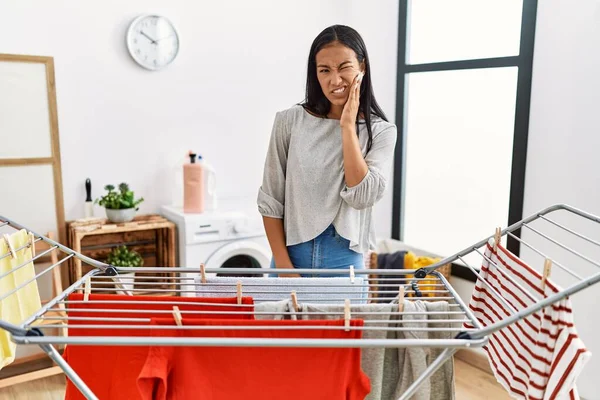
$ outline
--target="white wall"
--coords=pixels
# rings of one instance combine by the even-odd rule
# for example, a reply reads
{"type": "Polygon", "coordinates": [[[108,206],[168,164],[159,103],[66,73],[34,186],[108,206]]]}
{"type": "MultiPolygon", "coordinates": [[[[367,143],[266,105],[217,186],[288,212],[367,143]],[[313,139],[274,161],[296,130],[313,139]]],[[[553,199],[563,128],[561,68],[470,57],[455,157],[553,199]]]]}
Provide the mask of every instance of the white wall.
{"type": "MultiPolygon", "coordinates": [[[[576,8],[559,0],[539,1],[537,20],[533,75],[529,138],[526,177],[524,214],[529,215],[553,203],[566,203],[600,216],[600,167],[598,163],[600,144],[600,116],[598,109],[600,102],[600,52],[600,3],[596,0],[578,0],[576,8]]],[[[584,370],[578,382],[581,396],[587,399],[600,399],[597,380],[600,373],[600,343],[597,338],[600,327],[600,285],[596,285],[572,297],[577,327],[580,336],[594,355],[584,370]]],[[[567,284],[573,283],[555,267],[552,272],[559,282],[567,284]]],[[[583,264],[577,271],[588,276],[600,269],[583,264]]],[[[574,258],[565,258],[564,265],[575,266],[582,265],[581,260],[574,258]]],[[[597,241],[599,231],[589,232],[597,241]]],[[[600,259],[600,250],[595,259],[600,259]]]]}
{"type": "MultiPolygon", "coordinates": [[[[105,184],[127,181],[138,194],[146,197],[140,212],[156,212],[160,205],[170,203],[173,194],[171,188],[176,171],[173,166],[184,162],[187,149],[194,149],[217,169],[220,197],[243,197],[253,202],[260,184],[265,153],[275,112],[303,101],[307,58],[311,42],[322,29],[336,23],[354,25],[362,33],[371,54],[376,92],[385,111],[392,117],[395,100],[395,83],[397,0],[373,9],[358,0],[350,3],[343,0],[291,2],[273,0],[208,2],[131,0],[126,2],[114,0],[84,5],[65,0],[49,2],[29,0],[16,2],[0,0],[0,35],[3,39],[1,52],[53,56],[55,63],[66,219],[83,217],[84,181],[89,176],[92,181],[94,198],[100,195],[105,184]],[[160,72],[149,72],[137,66],[126,51],[125,31],[133,18],[142,13],[159,13],[170,19],[178,30],[181,42],[180,54],[172,65],[160,72]]],[[[389,233],[389,222],[385,221],[383,234],[389,233]]],[[[390,194],[383,207],[392,207],[390,194]]],[[[103,210],[97,207],[96,214],[102,216],[103,210]]]]}

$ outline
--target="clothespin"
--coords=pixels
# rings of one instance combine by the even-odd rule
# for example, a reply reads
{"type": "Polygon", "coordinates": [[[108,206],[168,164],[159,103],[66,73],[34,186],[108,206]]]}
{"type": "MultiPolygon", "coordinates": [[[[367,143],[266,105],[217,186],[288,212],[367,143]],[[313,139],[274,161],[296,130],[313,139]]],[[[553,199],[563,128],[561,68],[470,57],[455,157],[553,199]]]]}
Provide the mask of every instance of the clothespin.
{"type": "Polygon", "coordinates": [[[35,241],[35,237],[33,233],[29,231],[28,235],[30,242],[30,246],[32,257],[33,258],[34,258],[36,254],[35,251],[35,244],[34,246],[35,241]]]}
{"type": "Polygon", "coordinates": [[[236,287],[237,285],[237,302],[238,304],[242,304],[242,285],[241,281],[238,281],[236,287]]]}
{"type": "Polygon", "coordinates": [[[500,244],[501,238],[501,228],[497,226],[494,237],[494,243],[493,248],[494,254],[497,250],[497,246],[500,244]]]}
{"type": "Polygon", "coordinates": [[[351,317],[350,306],[350,300],[348,299],[345,300],[344,310],[345,330],[346,331],[350,331],[350,321],[351,317]]]}
{"type": "Polygon", "coordinates": [[[7,246],[12,258],[15,259],[16,257],[16,253],[12,244],[10,240],[10,238],[8,234],[4,234],[3,237],[7,244],[7,246]]]}
{"type": "Polygon", "coordinates": [[[205,284],[207,282],[206,278],[205,269],[205,264],[203,263],[200,264],[201,276],[201,283],[205,284]]]}
{"type": "Polygon", "coordinates": [[[404,308],[404,301],[405,293],[405,289],[403,285],[401,285],[399,289],[398,306],[398,310],[399,312],[403,312],[404,308]]]}
{"type": "Polygon", "coordinates": [[[292,291],[291,294],[291,298],[294,309],[297,312],[299,312],[299,307],[297,299],[296,291],[292,291]]]}
{"type": "Polygon", "coordinates": [[[549,277],[551,273],[552,263],[551,259],[546,259],[544,263],[543,276],[542,275],[541,288],[543,290],[545,290],[546,282],[549,277]]]}
{"type": "Polygon", "coordinates": [[[350,281],[353,285],[355,282],[355,274],[354,267],[352,264],[350,267],[349,277],[350,275],[350,281]]]}
{"type": "Polygon", "coordinates": [[[88,301],[91,290],[91,278],[88,276],[86,279],[85,283],[84,292],[84,301],[88,301]]]}
{"type": "Polygon", "coordinates": [[[177,326],[183,326],[182,321],[182,316],[178,307],[179,306],[173,306],[172,313],[177,326]]]}

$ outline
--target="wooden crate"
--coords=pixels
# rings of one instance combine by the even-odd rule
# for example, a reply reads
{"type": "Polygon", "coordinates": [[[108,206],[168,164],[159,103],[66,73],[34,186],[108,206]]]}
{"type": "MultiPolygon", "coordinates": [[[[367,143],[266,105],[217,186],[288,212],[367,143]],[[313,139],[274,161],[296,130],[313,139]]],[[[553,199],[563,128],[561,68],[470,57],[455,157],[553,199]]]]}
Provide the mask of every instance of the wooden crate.
{"type": "MultiPolygon", "coordinates": [[[[108,255],[115,247],[124,245],[133,250],[137,251],[144,258],[144,267],[174,267],[176,263],[176,225],[159,215],[144,215],[136,217],[132,222],[114,224],[105,219],[71,221],[67,223],[68,246],[74,250],[99,261],[105,262],[108,255]]],[[[135,289],[148,289],[144,292],[135,290],[134,294],[173,294],[154,290],[172,289],[172,280],[144,280],[144,282],[152,283],[152,285],[136,285],[135,289]]],[[[70,267],[70,284],[74,283],[92,268],[78,259],[73,258],[70,267]]],[[[166,272],[164,274],[155,273],[137,274],[135,276],[173,276],[166,272]]]]}

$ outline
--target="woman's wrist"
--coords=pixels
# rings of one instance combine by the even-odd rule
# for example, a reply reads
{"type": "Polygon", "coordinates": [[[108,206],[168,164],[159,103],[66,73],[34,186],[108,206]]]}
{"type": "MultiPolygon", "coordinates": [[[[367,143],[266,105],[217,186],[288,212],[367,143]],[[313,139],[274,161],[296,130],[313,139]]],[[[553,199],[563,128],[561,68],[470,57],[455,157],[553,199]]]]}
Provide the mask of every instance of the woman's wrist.
{"type": "Polygon", "coordinates": [[[276,260],[275,265],[276,268],[285,269],[293,268],[293,263],[292,265],[291,259],[290,261],[278,263],[276,260]]]}
{"type": "Polygon", "coordinates": [[[341,123],[340,126],[341,126],[342,134],[356,134],[356,127],[355,123],[341,123]]]}
{"type": "Polygon", "coordinates": [[[286,248],[285,254],[278,254],[274,256],[275,266],[277,268],[293,268],[293,265],[286,248]]]}

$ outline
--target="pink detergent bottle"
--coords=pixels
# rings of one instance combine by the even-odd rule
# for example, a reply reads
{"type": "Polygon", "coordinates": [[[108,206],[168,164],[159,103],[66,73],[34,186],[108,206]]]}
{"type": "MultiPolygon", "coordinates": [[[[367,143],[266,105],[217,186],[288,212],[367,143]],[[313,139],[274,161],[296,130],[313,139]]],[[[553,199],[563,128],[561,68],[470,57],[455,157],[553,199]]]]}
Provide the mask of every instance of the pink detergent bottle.
{"type": "Polygon", "coordinates": [[[184,213],[200,213],[204,212],[204,172],[202,164],[196,162],[196,154],[190,151],[188,155],[190,159],[190,163],[184,164],[183,171],[183,183],[184,196],[183,209],[184,213]]]}

